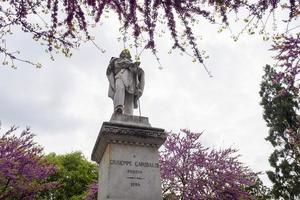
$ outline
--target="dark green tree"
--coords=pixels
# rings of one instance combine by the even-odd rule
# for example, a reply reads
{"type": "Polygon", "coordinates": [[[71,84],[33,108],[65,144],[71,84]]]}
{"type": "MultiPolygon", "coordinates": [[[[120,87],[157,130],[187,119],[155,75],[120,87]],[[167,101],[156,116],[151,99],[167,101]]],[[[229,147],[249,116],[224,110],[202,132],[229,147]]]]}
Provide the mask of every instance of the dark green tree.
{"type": "Polygon", "coordinates": [[[299,120],[300,118],[298,114],[299,110],[299,92],[297,88],[292,86],[283,85],[283,83],[278,81],[280,78],[281,73],[275,71],[275,69],[266,64],[265,71],[261,85],[260,95],[262,98],[261,104],[264,110],[263,116],[269,128],[269,134],[266,140],[270,142],[274,147],[274,151],[269,158],[269,162],[273,170],[267,172],[269,179],[273,182],[272,193],[275,199],[295,200],[300,198],[300,137],[299,120]]]}
{"type": "Polygon", "coordinates": [[[60,187],[54,190],[42,193],[39,199],[46,200],[46,199],[57,200],[82,200],[86,194],[89,185],[94,182],[97,178],[97,165],[89,161],[85,158],[81,152],[78,151],[62,155],[56,155],[55,153],[51,153],[44,158],[49,162],[55,164],[58,168],[57,174],[50,176],[50,180],[54,181],[58,183],[60,187]]]}
{"type": "Polygon", "coordinates": [[[273,200],[272,196],[270,192],[270,189],[264,185],[262,181],[261,181],[258,176],[256,180],[255,179],[255,184],[254,184],[250,186],[246,187],[246,191],[251,195],[254,196],[255,200],[273,200]]]}

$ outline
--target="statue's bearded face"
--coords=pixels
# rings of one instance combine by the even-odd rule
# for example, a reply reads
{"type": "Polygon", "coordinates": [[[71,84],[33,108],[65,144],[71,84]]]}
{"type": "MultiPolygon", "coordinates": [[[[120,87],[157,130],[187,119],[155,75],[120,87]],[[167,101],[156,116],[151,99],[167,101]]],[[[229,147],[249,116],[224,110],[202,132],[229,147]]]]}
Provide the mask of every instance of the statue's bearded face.
{"type": "Polygon", "coordinates": [[[131,57],[130,53],[128,49],[125,49],[121,52],[120,57],[123,58],[131,59],[131,57]]]}

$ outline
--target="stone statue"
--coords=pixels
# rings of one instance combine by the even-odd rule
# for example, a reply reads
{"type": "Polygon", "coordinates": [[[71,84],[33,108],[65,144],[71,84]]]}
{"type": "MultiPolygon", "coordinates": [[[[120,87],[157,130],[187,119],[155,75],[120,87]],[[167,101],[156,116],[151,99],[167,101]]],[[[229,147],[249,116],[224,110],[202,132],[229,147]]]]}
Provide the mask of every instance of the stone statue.
{"type": "Polygon", "coordinates": [[[119,58],[112,57],[108,66],[106,74],[109,81],[109,87],[108,96],[113,99],[114,109],[114,113],[118,114],[122,114],[133,115],[133,109],[138,107],[139,99],[143,93],[144,85],[145,83],[144,72],[139,66],[141,62],[132,62],[130,53],[128,49],[124,49],[120,54],[119,58]]]}

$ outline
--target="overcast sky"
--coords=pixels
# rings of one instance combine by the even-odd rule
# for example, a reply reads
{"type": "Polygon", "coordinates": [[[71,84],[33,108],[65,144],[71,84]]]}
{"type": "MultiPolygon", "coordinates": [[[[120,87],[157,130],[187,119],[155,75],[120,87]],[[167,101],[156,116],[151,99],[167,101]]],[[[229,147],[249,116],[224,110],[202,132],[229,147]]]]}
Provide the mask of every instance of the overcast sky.
{"type": "MultiPolygon", "coordinates": [[[[153,127],[163,128],[167,131],[178,132],[182,127],[197,132],[205,131],[202,137],[203,144],[209,147],[218,148],[234,147],[240,150],[241,160],[255,171],[260,171],[264,172],[269,169],[268,158],[273,148],[263,139],[268,135],[268,130],[262,117],[262,109],[260,105],[259,88],[264,65],[272,62],[271,55],[269,51],[270,44],[262,41],[259,37],[243,35],[236,43],[230,38],[228,33],[218,34],[215,26],[203,26],[199,31],[204,37],[199,43],[201,48],[207,51],[210,57],[206,62],[207,67],[212,71],[213,78],[209,78],[202,66],[192,62],[191,57],[181,56],[177,51],[172,54],[167,53],[171,47],[169,34],[158,40],[158,49],[163,69],[160,69],[155,57],[149,52],[144,52],[141,57],[141,66],[146,74],[146,85],[141,101],[142,115],[148,117],[150,122],[153,127]]],[[[118,26],[114,23],[104,23],[97,35],[97,43],[107,51],[103,54],[90,44],[83,45],[80,49],[73,52],[74,56],[70,59],[66,58],[61,55],[55,56],[55,61],[51,61],[48,56],[40,46],[32,41],[29,35],[25,35],[17,32],[8,42],[11,49],[21,49],[23,57],[43,63],[44,67],[40,69],[18,62],[18,69],[14,70],[6,66],[0,66],[0,119],[2,123],[2,131],[13,125],[17,125],[22,129],[29,125],[36,136],[35,140],[48,152],[65,153],[80,150],[89,159],[98,133],[103,121],[108,121],[113,111],[111,99],[107,95],[108,83],[105,73],[110,57],[119,55],[124,44],[117,42],[118,32],[118,26]]],[[[263,174],[264,183],[269,184],[267,178],[263,174]]]]}

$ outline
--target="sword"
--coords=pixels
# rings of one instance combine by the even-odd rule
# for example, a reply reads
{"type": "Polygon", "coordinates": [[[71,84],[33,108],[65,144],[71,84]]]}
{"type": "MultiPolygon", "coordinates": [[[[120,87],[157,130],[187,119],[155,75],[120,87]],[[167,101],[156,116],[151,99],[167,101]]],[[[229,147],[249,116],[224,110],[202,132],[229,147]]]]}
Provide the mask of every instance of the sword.
{"type": "Polygon", "coordinates": [[[141,112],[140,101],[138,97],[138,101],[139,113],[140,118],[141,116],[141,112]]]}

